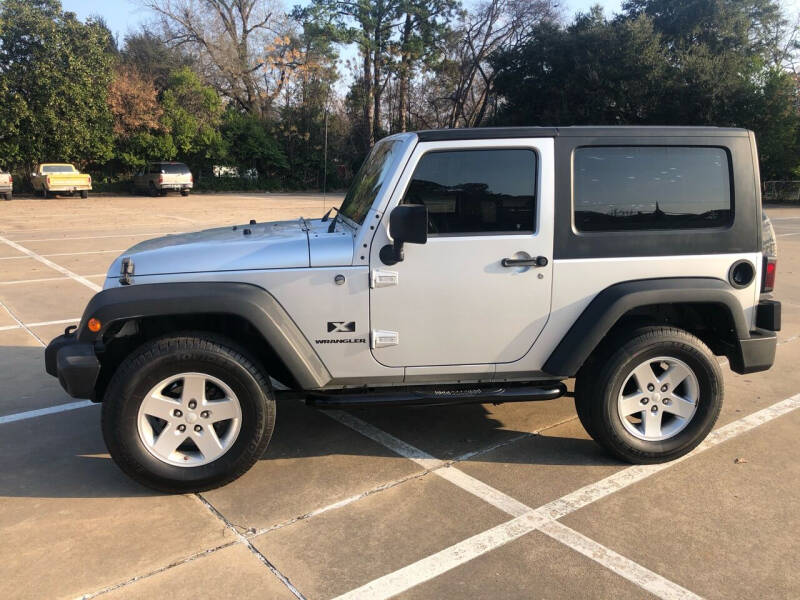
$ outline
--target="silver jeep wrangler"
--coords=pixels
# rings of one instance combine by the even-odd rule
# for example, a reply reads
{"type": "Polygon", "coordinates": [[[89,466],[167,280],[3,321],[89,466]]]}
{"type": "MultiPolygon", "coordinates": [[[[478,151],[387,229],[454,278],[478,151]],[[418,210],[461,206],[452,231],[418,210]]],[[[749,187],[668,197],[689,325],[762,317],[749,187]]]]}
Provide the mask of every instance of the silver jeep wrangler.
{"type": "Polygon", "coordinates": [[[154,239],[130,248],[111,264],[104,289],[89,302],[79,326],[49,343],[45,365],[71,396],[103,402],[102,429],[111,456],[127,474],[146,485],[171,493],[209,489],[240,477],[264,453],[274,429],[276,397],[293,396],[321,408],[547,400],[567,394],[564,380],[574,377],[576,410],[587,432],[612,455],[635,464],[668,461],[684,455],[705,439],[719,415],[723,396],[722,355],[737,374],[766,370],[773,364],[781,305],[769,297],[775,274],[774,240],[764,240],[755,136],[746,130],[711,128],[573,127],[435,130],[393,135],[374,145],[339,210],[321,219],[246,224],[154,239]]]}

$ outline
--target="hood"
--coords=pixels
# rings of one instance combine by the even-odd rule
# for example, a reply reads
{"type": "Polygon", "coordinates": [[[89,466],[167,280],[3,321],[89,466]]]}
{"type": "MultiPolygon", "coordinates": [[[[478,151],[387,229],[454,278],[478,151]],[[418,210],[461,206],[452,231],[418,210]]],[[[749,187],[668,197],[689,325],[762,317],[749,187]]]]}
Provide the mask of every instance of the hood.
{"type": "Polygon", "coordinates": [[[184,234],[170,235],[141,242],[121,254],[109,267],[108,277],[119,276],[122,258],[129,257],[134,260],[135,276],[177,273],[309,267],[309,222],[300,219],[291,221],[260,223],[219,228],[184,234]]]}

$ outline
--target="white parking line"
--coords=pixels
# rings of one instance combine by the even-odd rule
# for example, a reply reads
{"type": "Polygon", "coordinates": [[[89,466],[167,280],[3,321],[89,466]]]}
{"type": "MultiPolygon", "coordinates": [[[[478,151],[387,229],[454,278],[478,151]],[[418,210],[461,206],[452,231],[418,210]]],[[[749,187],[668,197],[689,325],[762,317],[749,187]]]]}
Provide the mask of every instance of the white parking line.
{"type": "Polygon", "coordinates": [[[670,600],[693,599],[700,599],[697,595],[655,573],[557,521],[548,521],[538,528],[542,532],[631,581],[659,598],[670,600]]]}
{"type": "Polygon", "coordinates": [[[24,323],[0,300],[0,305],[6,312],[17,324],[17,325],[3,327],[2,330],[11,329],[15,329],[22,328],[42,346],[45,346],[43,340],[32,331],[28,328],[30,327],[24,323]]]}
{"type": "MultiPolygon", "coordinates": [[[[61,277],[55,277],[41,278],[22,280],[14,280],[10,281],[0,282],[0,286],[4,286],[22,284],[36,283],[57,281],[70,279],[66,275],[61,277]]],[[[90,275],[84,276],[88,278],[97,277],[105,277],[106,273],[97,274],[90,275]]]]}
{"type": "MultiPolygon", "coordinates": [[[[629,467],[606,478],[572,492],[537,509],[531,509],[512,520],[495,527],[366,584],[341,596],[336,600],[356,598],[389,598],[444,573],[526,534],[538,529],[661,598],[692,598],[696,596],[678,585],[564,526],[545,530],[543,526],[717,445],[800,407],[800,393],[724,426],[713,432],[692,452],[672,462],[653,465],[638,465],[629,467]]],[[[479,488],[470,483],[465,490],[512,514],[518,511],[520,506],[508,511],[503,507],[521,504],[492,487],[486,497],[477,492],[479,488]],[[498,503],[498,495],[507,497],[498,503]]],[[[434,472],[439,476],[442,472],[459,470],[452,467],[434,472]]],[[[356,424],[360,420],[351,416],[350,423],[356,424]]],[[[376,429],[370,425],[365,431],[376,429]]]]}
{"type": "Polygon", "coordinates": [[[102,288],[85,278],[67,269],[12,241],[0,235],[0,242],[3,242],[15,249],[58,271],[76,281],[95,291],[101,291],[102,288]]]}
{"type": "Polygon", "coordinates": [[[81,319],[79,318],[68,319],[49,321],[27,323],[23,323],[16,319],[12,314],[12,317],[20,324],[0,327],[0,331],[14,330],[20,328],[27,329],[25,328],[64,324],[76,323],[81,319]]]}
{"type": "Polygon", "coordinates": [[[95,405],[100,405],[88,400],[63,404],[50,407],[17,413],[5,416],[0,416],[0,425],[57,413],[75,410],[95,405]]]}
{"type": "MultiPolygon", "coordinates": [[[[45,257],[52,257],[73,256],[88,255],[112,253],[121,253],[126,249],[111,249],[109,250],[86,251],[40,254],[36,256],[45,257]]],[[[29,258],[31,256],[12,256],[8,257],[0,257],[0,260],[16,260],[29,258]]]]}
{"type": "Polygon", "coordinates": [[[61,241],[80,240],[103,239],[126,237],[162,236],[167,235],[181,233],[177,231],[170,231],[166,232],[155,232],[133,233],[126,233],[106,235],[91,236],[69,237],[30,239],[13,240],[19,243],[28,242],[40,242],[61,241]]]}

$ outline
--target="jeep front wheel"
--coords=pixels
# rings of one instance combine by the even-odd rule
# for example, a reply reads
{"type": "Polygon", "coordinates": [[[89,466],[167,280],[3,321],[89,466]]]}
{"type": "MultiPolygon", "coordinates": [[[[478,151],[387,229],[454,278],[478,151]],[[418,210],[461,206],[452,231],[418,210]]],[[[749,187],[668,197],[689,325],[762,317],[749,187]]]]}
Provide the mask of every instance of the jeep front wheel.
{"type": "Polygon", "coordinates": [[[163,338],[146,343],[123,362],[111,380],[103,400],[103,435],[111,456],[125,473],[146,486],[169,493],[197,492],[220,486],[241,476],[258,460],[267,447],[274,427],[275,401],[268,377],[245,352],[226,340],[199,334],[163,338]]]}
{"type": "Polygon", "coordinates": [[[668,327],[648,327],[636,331],[613,351],[602,352],[600,359],[579,374],[575,400],[579,415],[587,431],[597,442],[615,456],[629,462],[641,464],[664,462],[678,458],[695,448],[710,432],[721,410],[723,394],[723,380],[720,368],[712,353],[702,341],[684,330],[668,327]]]}

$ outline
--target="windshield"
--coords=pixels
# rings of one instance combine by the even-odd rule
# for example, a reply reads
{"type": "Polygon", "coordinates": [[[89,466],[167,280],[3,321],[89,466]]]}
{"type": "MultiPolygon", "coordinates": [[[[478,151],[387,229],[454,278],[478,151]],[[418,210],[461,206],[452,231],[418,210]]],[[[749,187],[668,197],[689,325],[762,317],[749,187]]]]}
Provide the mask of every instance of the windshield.
{"type": "Polygon", "coordinates": [[[42,167],[42,173],[72,173],[76,172],[75,168],[70,165],[48,165],[42,167]]]}
{"type": "Polygon", "coordinates": [[[359,170],[340,208],[340,214],[361,225],[385,181],[389,178],[394,161],[401,152],[403,145],[402,141],[398,139],[386,139],[376,144],[359,170]]]}

